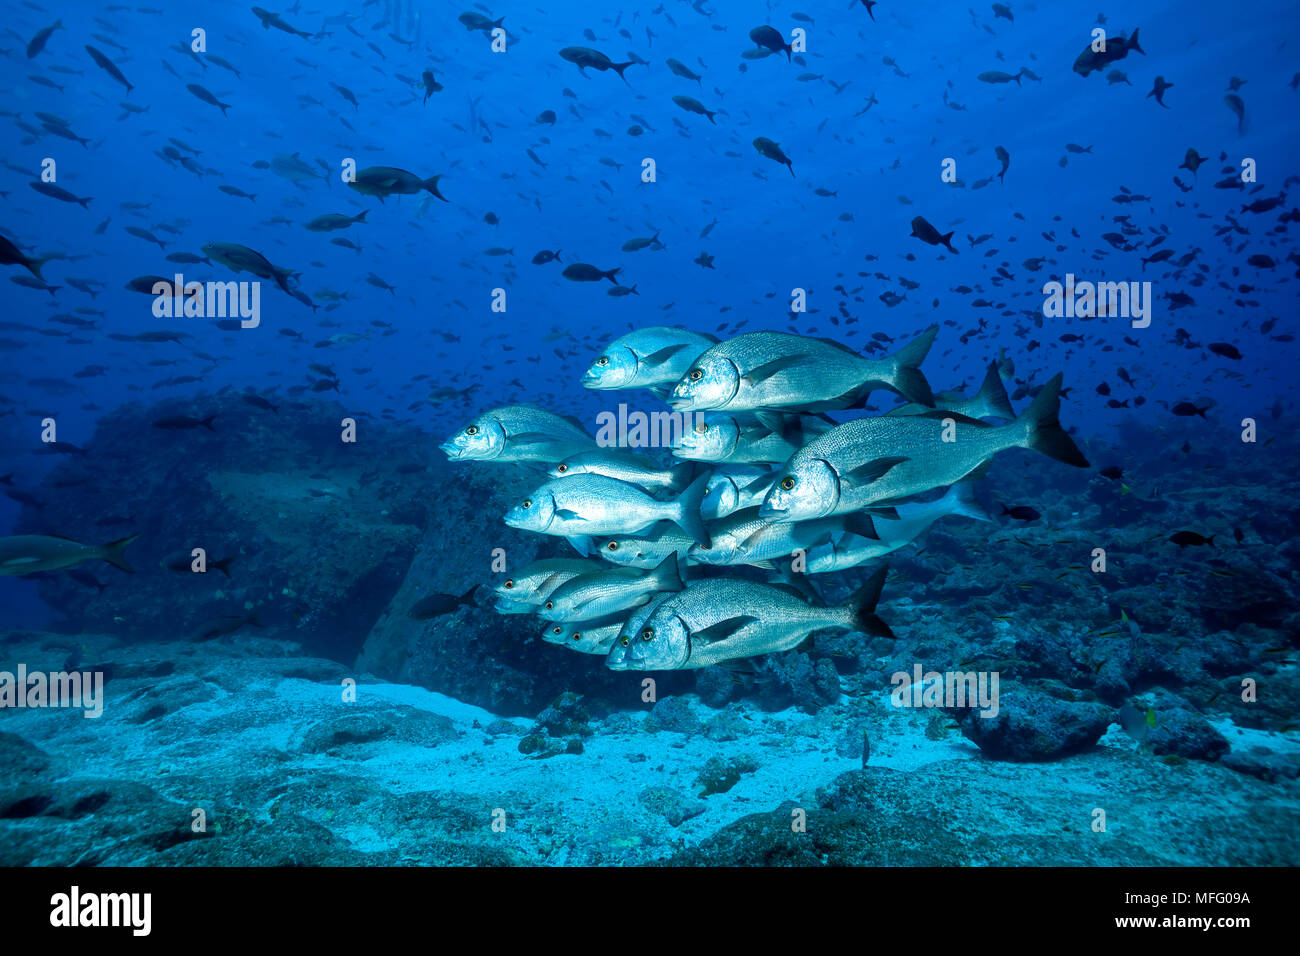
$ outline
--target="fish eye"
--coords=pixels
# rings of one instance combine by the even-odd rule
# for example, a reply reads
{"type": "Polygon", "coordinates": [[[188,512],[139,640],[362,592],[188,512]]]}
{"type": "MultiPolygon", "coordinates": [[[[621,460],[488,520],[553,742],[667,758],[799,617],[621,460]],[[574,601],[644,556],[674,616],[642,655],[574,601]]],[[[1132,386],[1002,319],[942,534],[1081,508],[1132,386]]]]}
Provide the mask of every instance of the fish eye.
{"type": "Polygon", "coordinates": [[[553,601],[548,600],[545,604],[545,609],[549,610],[553,609],[554,605],[553,601]]]}
{"type": "Polygon", "coordinates": [[[796,484],[796,479],[792,476],[786,476],[780,483],[781,488],[788,491],[793,489],[796,484]]]}
{"type": "Polygon", "coordinates": [[[621,646],[626,647],[630,643],[628,637],[622,637],[618,640],[621,646]]]}
{"type": "Polygon", "coordinates": [[[512,589],[515,583],[513,579],[509,579],[503,584],[504,588],[508,589],[512,589]]]}
{"type": "Polygon", "coordinates": [[[473,436],[477,434],[479,430],[477,425],[469,425],[466,430],[466,435],[473,436]]]}
{"type": "Polygon", "coordinates": [[[556,625],[551,632],[555,635],[560,635],[563,631],[562,625],[556,625]]]}
{"type": "Polygon", "coordinates": [[[609,365],[609,360],[607,356],[602,355],[598,359],[595,364],[600,367],[604,367],[609,365]]]}
{"type": "Polygon", "coordinates": [[[704,422],[698,422],[694,429],[697,434],[705,434],[708,432],[709,428],[708,424],[704,422]]]}
{"type": "Polygon", "coordinates": [[[654,637],[654,629],[647,627],[641,633],[641,638],[647,642],[651,641],[654,637]]]}
{"type": "Polygon", "coordinates": [[[700,544],[698,547],[703,551],[707,551],[711,550],[711,544],[700,544]]]}
{"type": "Polygon", "coordinates": [[[581,632],[573,632],[572,639],[576,641],[580,640],[581,636],[581,632]]]}
{"type": "Polygon", "coordinates": [[[617,541],[610,541],[607,546],[609,551],[618,551],[619,546],[617,541]]]}
{"type": "Polygon", "coordinates": [[[556,470],[562,474],[566,472],[568,467],[567,465],[562,463],[562,464],[558,465],[556,470]]]}
{"type": "Polygon", "coordinates": [[[703,371],[698,368],[694,368],[689,374],[690,381],[699,381],[703,376],[703,371]]]}
{"type": "Polygon", "coordinates": [[[531,508],[532,504],[532,499],[524,499],[522,503],[522,507],[526,509],[531,508]]]}

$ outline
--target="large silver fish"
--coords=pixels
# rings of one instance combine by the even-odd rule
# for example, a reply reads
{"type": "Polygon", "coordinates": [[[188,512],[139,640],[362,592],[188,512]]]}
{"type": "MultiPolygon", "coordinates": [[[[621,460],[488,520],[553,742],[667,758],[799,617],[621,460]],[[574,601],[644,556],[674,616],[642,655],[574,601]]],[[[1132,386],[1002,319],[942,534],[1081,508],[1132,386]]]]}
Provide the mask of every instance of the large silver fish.
{"type": "Polygon", "coordinates": [[[575,418],[556,414],[532,405],[516,405],[501,407],[484,413],[439,446],[451,460],[487,460],[508,462],[535,461],[554,463],[579,453],[598,449],[595,441],[575,418]]]}
{"type": "Polygon", "coordinates": [[[679,328],[655,326],[630,332],[612,341],[584,374],[581,382],[586,388],[602,390],[670,386],[681,378],[695,359],[718,341],[716,337],[679,328]]]}
{"type": "Polygon", "coordinates": [[[1067,464],[1088,468],[1088,462],[1058,422],[1060,373],[1048,382],[1019,419],[1001,427],[937,410],[917,416],[881,416],[847,422],[801,449],[780,470],[760,509],[760,516],[780,521],[796,521],[862,510],[871,506],[895,503],[914,495],[956,483],[980,469],[999,452],[1013,448],[1030,448],[1067,464]],[[952,440],[944,440],[951,430],[952,440]]]}
{"type": "Polygon", "coordinates": [[[861,406],[875,388],[896,391],[910,401],[932,406],[933,395],[920,367],[939,329],[933,325],[895,355],[880,359],[867,358],[833,341],[776,332],[748,332],[708,348],[676,384],[668,400],[677,411],[787,409],[812,412],[861,406]]]}
{"type": "Polygon", "coordinates": [[[539,615],[548,620],[568,623],[588,621],[632,609],[648,602],[654,593],[682,590],[684,586],[679,574],[677,554],[670,554],[655,568],[647,571],[626,567],[609,568],[572,579],[555,590],[538,610],[539,615]]]}
{"type": "Polygon", "coordinates": [[[611,657],[621,648],[620,669],[639,670],[694,669],[733,660],[792,650],[814,631],[825,629],[855,630],[890,638],[894,635],[875,612],[887,570],[883,567],[844,604],[836,607],[814,607],[783,587],[727,578],[708,579],[697,583],[663,601],[642,625],[633,630],[630,618],[611,649],[611,657]]]}
{"type": "Polygon", "coordinates": [[[708,534],[700,513],[700,505],[707,490],[707,476],[701,476],[678,497],[669,501],[659,501],[637,486],[601,475],[587,474],[551,480],[506,513],[505,522],[510,527],[566,537],[596,535],[635,534],[661,520],[672,521],[697,542],[708,543],[708,534]]]}

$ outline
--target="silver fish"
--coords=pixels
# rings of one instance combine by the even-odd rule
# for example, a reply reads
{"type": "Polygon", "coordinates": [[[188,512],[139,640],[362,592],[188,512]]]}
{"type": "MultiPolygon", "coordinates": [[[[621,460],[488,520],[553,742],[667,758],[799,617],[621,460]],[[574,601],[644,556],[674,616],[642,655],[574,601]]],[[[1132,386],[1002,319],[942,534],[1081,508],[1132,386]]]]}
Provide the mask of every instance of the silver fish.
{"type": "Polygon", "coordinates": [[[877,537],[872,517],[862,512],[798,522],[777,522],[759,516],[759,508],[745,509],[709,526],[710,546],[696,545],[690,551],[691,560],[698,563],[719,566],[746,564],[767,567],[772,560],[785,557],[799,550],[806,551],[818,545],[831,542],[848,534],[870,540],[877,537]]]}
{"type": "Polygon", "coordinates": [[[717,578],[701,581],[662,602],[642,625],[633,630],[630,619],[615,642],[611,656],[622,647],[621,670],[665,670],[694,669],[733,660],[792,650],[813,632],[822,629],[855,630],[886,637],[893,636],[887,625],[875,613],[887,570],[883,567],[844,604],[836,607],[814,607],[784,588],[731,578],[717,578]]]}
{"type": "Polygon", "coordinates": [[[894,503],[932,489],[953,484],[978,471],[1000,451],[1020,447],[1032,449],[1067,464],[1088,468],[1087,460],[1058,422],[1060,378],[1060,373],[1048,382],[1018,420],[998,427],[937,409],[918,416],[885,416],[855,420],[842,425],[804,447],[780,469],[781,476],[771,488],[760,509],[761,516],[781,521],[795,521],[861,510],[874,505],[894,503]],[[950,427],[955,440],[943,440],[950,427]]]}
{"type": "Polygon", "coordinates": [[[593,541],[593,552],[610,563],[621,566],[647,569],[656,567],[668,556],[677,553],[682,564],[687,564],[686,555],[695,542],[693,538],[683,532],[670,522],[664,521],[654,526],[648,534],[638,536],[626,535],[593,541]]]}
{"type": "Polygon", "coordinates": [[[863,404],[873,389],[891,389],[910,401],[933,405],[932,391],[919,367],[939,330],[933,325],[895,355],[873,360],[833,341],[778,332],[748,332],[709,348],[677,382],[667,402],[678,411],[781,409],[795,409],[809,412],[848,408],[863,404]]]}
{"type": "Polygon", "coordinates": [[[675,595],[672,591],[654,595],[649,603],[632,611],[626,618],[611,644],[606,661],[607,668],[617,671],[632,669],[628,666],[627,653],[631,642],[623,640],[624,632],[636,635],[658,607],[675,595]]]}
{"type": "Polygon", "coordinates": [[[634,534],[661,520],[673,521],[697,542],[708,543],[708,534],[700,514],[700,504],[707,489],[707,476],[701,476],[675,500],[659,501],[637,486],[601,475],[588,474],[553,480],[544,485],[507,512],[504,522],[510,527],[561,536],[634,534]]]}
{"type": "Polygon", "coordinates": [[[537,613],[545,619],[567,623],[587,621],[632,609],[648,602],[652,595],[659,592],[680,591],[684,588],[678,569],[678,559],[676,553],[667,556],[655,569],[647,571],[624,567],[616,567],[574,578],[557,588],[548,598],[537,613]]]}
{"type": "Polygon", "coordinates": [[[671,386],[690,368],[693,361],[718,341],[716,337],[679,328],[656,326],[630,332],[612,341],[584,374],[581,382],[586,388],[599,390],[671,386]]]}
{"type": "Polygon", "coordinates": [[[599,474],[635,484],[647,489],[660,488],[672,491],[679,491],[686,487],[694,476],[694,465],[684,463],[668,468],[661,468],[648,458],[623,449],[601,448],[571,456],[547,472],[550,477],[557,478],[582,474],[599,474]]]}
{"type": "Polygon", "coordinates": [[[543,641],[562,646],[581,653],[607,656],[625,623],[626,614],[620,613],[604,618],[582,622],[550,622],[541,635],[543,641]]]}
{"type": "Polygon", "coordinates": [[[878,538],[873,539],[852,535],[812,547],[807,551],[804,570],[806,574],[824,573],[842,570],[880,558],[913,542],[936,521],[948,516],[961,516],[987,522],[994,521],[974,499],[973,488],[971,482],[960,482],[949,489],[945,495],[935,501],[907,503],[897,507],[898,519],[876,517],[873,523],[878,538]]]}
{"type": "Polygon", "coordinates": [[[534,461],[555,462],[597,447],[594,440],[576,419],[556,414],[532,405],[516,405],[498,408],[484,413],[439,446],[451,460],[534,461]]]}
{"type": "Polygon", "coordinates": [[[549,558],[535,560],[517,571],[493,589],[501,600],[526,607],[530,612],[542,605],[554,590],[574,577],[602,570],[602,565],[598,562],[581,558],[549,558]]]}
{"type": "Polygon", "coordinates": [[[708,492],[701,507],[703,517],[708,521],[724,518],[742,509],[760,505],[777,474],[775,469],[762,465],[731,465],[715,468],[709,479],[708,492]]]}

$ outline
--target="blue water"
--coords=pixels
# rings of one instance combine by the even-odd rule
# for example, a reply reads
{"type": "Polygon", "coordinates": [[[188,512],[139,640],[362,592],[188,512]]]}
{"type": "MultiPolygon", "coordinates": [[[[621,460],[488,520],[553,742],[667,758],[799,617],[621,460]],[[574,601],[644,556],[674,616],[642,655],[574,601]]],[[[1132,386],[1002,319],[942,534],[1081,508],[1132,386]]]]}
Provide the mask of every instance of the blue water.
{"type": "MultiPolygon", "coordinates": [[[[1206,2],[1132,2],[1104,12],[1111,38],[1140,30],[1142,50],[1083,78],[1071,68],[1100,20],[1098,3],[1011,3],[1012,22],[982,3],[878,3],[872,20],[861,4],[681,2],[651,5],[497,4],[485,8],[403,0],[349,5],[303,1],[277,12],[309,38],[263,27],[246,5],[5,3],[2,234],[31,256],[55,256],[41,270],[54,292],[0,282],[0,330],[0,476],[46,504],[40,512],[0,497],[0,533],[48,531],[94,541],[120,535],[69,523],[49,475],[65,458],[37,456],[42,418],[53,415],[59,441],[91,446],[99,418],[135,402],[152,417],[188,413],[192,397],[252,388],[275,402],[313,397],[311,362],[332,366],[340,387],[322,394],[356,417],[410,425],[428,437],[421,459],[482,410],[528,400],[588,422],[620,401],[657,408],[647,394],[586,392],[578,379],[607,341],[635,327],[673,324],[721,336],[769,328],[831,338],[860,349],[882,332],[891,352],[934,322],[941,333],[922,370],[936,390],[975,386],[998,357],[1017,406],[1058,371],[1069,389],[1060,418],[1098,469],[1144,452],[1148,467],[1132,491],[1148,500],[1192,469],[1207,469],[1199,510],[1151,527],[1153,537],[1188,529],[1232,537],[1224,506],[1242,507],[1234,466],[1285,470],[1294,465],[1296,241],[1300,13],[1283,0],[1261,0],[1242,13],[1206,2]],[[214,241],[246,245],[297,276],[290,282],[317,310],[263,280],[258,328],[222,330],[209,318],[155,318],[152,297],[124,287],[136,276],[184,274],[186,280],[252,280],[219,264],[175,265],[164,258],[214,241]],[[1127,318],[1044,318],[1044,284],[1070,275],[1086,281],[1152,282],[1150,327],[1134,328],[1127,318]],[[348,161],[440,177],[442,195],[360,196],[340,178],[348,161]],[[751,27],[806,30],[806,53],[745,59],[751,27]],[[560,270],[577,261],[610,271],[637,294],[610,296],[611,282],[568,282],[560,270]],[[567,46],[593,47],[628,69],[579,72],[558,53],[567,46]],[[1240,437],[1245,417],[1289,449],[1262,464],[1240,437]],[[456,20],[467,9],[505,20],[505,51],[456,20]],[[46,158],[56,162],[58,186],[90,201],[87,208],[33,191],[46,158]],[[295,153],[319,176],[296,186],[262,164],[295,153]],[[323,213],[362,214],[367,221],[333,233],[309,232],[304,223],[323,213]],[[916,215],[953,237],[956,255],[910,236],[916,215]],[[194,30],[241,75],[182,52],[194,30]],[[162,154],[173,136],[193,148],[201,176],[162,154]],[[114,340],[157,329],[184,332],[183,344],[114,340]],[[779,142],[795,174],[755,150],[756,136],[779,142]],[[84,51],[99,48],[135,87],[129,93],[84,51]],[[36,112],[58,116],[87,146],[50,133],[36,112]],[[468,397],[426,402],[430,387],[474,387],[468,397]],[[1026,69],[1041,78],[993,84],[978,75],[1026,69]],[[1233,76],[1246,112],[1243,129],[1224,99],[1233,76]],[[63,23],[33,59],[26,44],[57,18],[63,23]],[[675,106],[673,95],[696,97],[716,120],[675,106]],[[229,107],[224,115],[185,86],[198,83],[229,107]],[[658,234],[662,246],[622,252],[625,241],[658,234]],[[1196,175],[1180,167],[1189,146],[1206,159],[1196,175]],[[1173,83],[1160,106],[1148,93],[1158,75],[1173,83]],[[700,84],[669,71],[672,56],[703,78],[700,84]],[[94,297],[69,286],[69,277],[102,283],[94,297]],[[807,313],[789,313],[794,289],[807,290],[807,313]],[[70,313],[96,325],[79,329],[50,319],[70,313]],[[539,250],[559,250],[562,263],[532,264],[539,250]],[[1260,214],[1242,206],[1278,196],[1282,202],[1260,214]],[[127,225],[151,231],[166,249],[126,232],[127,225]],[[423,70],[443,86],[424,101],[423,70]],[[1192,402],[1206,415],[1174,415],[1179,402],[1192,402]],[[1101,234],[1123,233],[1127,250],[1114,249],[1101,234]],[[1131,85],[1107,83],[1109,69],[1124,70],[1131,85]],[[363,336],[348,344],[317,345],[338,334],[363,336]],[[944,160],[954,159],[957,183],[943,181],[944,160]],[[1240,183],[1243,161],[1253,164],[1257,181],[1240,183]],[[1142,263],[1160,248],[1174,250],[1168,261],[1142,263]],[[171,375],[200,381],[154,388],[171,375]],[[1001,181],[997,146],[1011,157],[1001,181]],[[1195,465],[1176,454],[1188,441],[1195,465]],[[355,93],[356,109],[331,84],[355,93]]],[[[59,617],[32,580],[0,576],[6,627],[57,627],[59,617]]],[[[95,454],[145,460],[169,435],[152,432],[95,454]]],[[[1032,488],[1076,480],[1063,465],[1026,458],[1032,488]]],[[[255,446],[212,463],[236,466],[255,446]]]]}

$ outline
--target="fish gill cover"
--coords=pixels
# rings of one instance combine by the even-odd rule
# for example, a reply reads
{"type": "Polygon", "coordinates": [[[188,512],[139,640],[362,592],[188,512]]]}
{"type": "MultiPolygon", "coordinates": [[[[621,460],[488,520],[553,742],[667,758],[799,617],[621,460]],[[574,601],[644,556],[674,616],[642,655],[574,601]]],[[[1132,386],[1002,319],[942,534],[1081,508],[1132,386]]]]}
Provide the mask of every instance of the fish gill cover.
{"type": "Polygon", "coordinates": [[[1258,839],[1257,863],[1300,863],[1297,713],[1296,277],[1300,277],[1295,5],[1268,0],[1225,22],[1212,4],[981,4],[673,2],[618,6],[295,1],[292,6],[5,3],[1,294],[0,703],[13,719],[0,743],[0,861],[8,863],[957,863],[1236,863],[1238,833],[1258,839]],[[98,810],[107,834],[200,802],[187,779],[240,780],[205,810],[213,825],[132,844],[71,821],[37,849],[31,828],[69,815],[92,779],[151,784],[98,810]],[[23,672],[104,674],[101,756],[83,751],[23,672]],[[1204,829],[1193,841],[1133,804],[1114,805],[1146,828],[1103,843],[1094,801],[1059,789],[1056,761],[1112,793],[1141,791],[1204,829]],[[852,835],[864,787],[945,824],[939,843],[894,830],[867,844],[852,835]],[[215,720],[225,742],[199,754],[153,757],[157,740],[208,740],[215,720]],[[822,828],[818,851],[790,842],[789,799],[822,828]],[[1011,835],[984,840],[986,802],[1019,806],[1011,835]],[[438,823],[434,846],[403,821],[413,791],[438,823]],[[1249,818],[1207,803],[1229,791],[1268,808],[1249,818]],[[409,774],[398,782],[362,765],[381,753],[409,774]],[[1012,776],[980,776],[977,755],[1013,766],[1012,776]],[[537,806],[566,785],[575,806],[537,806]]]}

